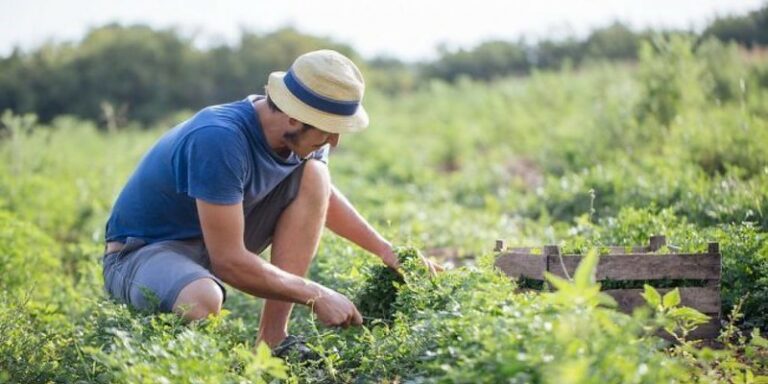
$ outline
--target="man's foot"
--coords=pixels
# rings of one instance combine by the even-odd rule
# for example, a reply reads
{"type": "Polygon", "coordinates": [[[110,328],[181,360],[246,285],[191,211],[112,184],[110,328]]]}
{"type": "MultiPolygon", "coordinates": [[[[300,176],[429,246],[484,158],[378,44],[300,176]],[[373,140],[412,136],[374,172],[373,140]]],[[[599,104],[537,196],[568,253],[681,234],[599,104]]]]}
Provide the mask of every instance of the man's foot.
{"type": "Polygon", "coordinates": [[[299,362],[313,361],[321,359],[319,355],[308,347],[304,338],[300,336],[288,335],[279,345],[272,350],[273,356],[281,358],[285,360],[288,359],[295,360],[299,362]]]}

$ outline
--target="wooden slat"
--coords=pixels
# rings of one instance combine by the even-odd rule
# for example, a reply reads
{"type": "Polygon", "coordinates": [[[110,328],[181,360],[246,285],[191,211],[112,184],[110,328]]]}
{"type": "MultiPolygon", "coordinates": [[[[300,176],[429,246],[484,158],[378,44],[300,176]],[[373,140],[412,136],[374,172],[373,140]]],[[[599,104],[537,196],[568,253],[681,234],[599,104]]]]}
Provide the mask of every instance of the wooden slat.
{"type": "MultiPolygon", "coordinates": [[[[624,255],[605,255],[600,257],[596,275],[596,280],[645,280],[668,279],[689,279],[716,280],[720,279],[721,267],[719,254],[675,254],[663,255],[628,254],[624,255]]],[[[568,275],[572,277],[583,256],[572,256],[564,255],[562,260],[568,275]]],[[[549,258],[548,265],[549,272],[562,277],[566,277],[559,257],[555,256],[549,258]]]]}
{"type": "MultiPolygon", "coordinates": [[[[681,305],[693,308],[703,313],[712,314],[710,313],[719,314],[721,309],[720,298],[720,292],[718,288],[714,287],[680,287],[681,301],[681,305]]],[[[616,289],[603,291],[615,299],[623,312],[631,313],[634,308],[644,305],[645,301],[641,294],[643,289],[616,289]]],[[[674,288],[659,288],[658,292],[663,295],[674,288]]]]}
{"type": "MultiPolygon", "coordinates": [[[[610,254],[635,254],[651,252],[648,246],[636,246],[632,247],[624,246],[609,246],[611,247],[606,247],[609,251],[610,254]]],[[[538,253],[543,253],[543,247],[506,247],[501,251],[496,250],[500,244],[497,244],[493,251],[500,252],[521,253],[525,253],[532,254],[534,249],[538,250],[538,253]]],[[[569,254],[569,256],[580,256],[578,255],[573,255],[569,254]]]]}
{"type": "Polygon", "coordinates": [[[543,273],[546,269],[546,258],[540,255],[533,255],[525,253],[510,253],[499,254],[494,265],[512,278],[517,278],[521,276],[534,279],[543,279],[543,273]]]}

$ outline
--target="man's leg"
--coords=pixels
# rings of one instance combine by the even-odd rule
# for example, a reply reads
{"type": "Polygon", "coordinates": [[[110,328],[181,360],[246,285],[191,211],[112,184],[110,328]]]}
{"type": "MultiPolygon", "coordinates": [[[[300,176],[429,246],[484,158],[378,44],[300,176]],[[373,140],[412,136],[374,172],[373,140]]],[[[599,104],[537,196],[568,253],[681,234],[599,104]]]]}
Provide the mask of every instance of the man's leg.
{"type": "Polygon", "coordinates": [[[200,278],[186,285],[179,293],[173,307],[173,312],[177,313],[187,320],[198,320],[203,319],[212,314],[214,315],[220,312],[224,297],[221,287],[213,280],[209,278],[200,278]]]}
{"type": "MultiPolygon", "coordinates": [[[[324,225],[331,191],[330,175],[327,166],[322,162],[315,160],[308,160],[304,167],[298,194],[279,217],[272,240],[271,257],[272,264],[286,271],[303,277],[307,272],[312,259],[316,252],[324,225]]],[[[292,303],[275,300],[266,300],[262,313],[258,341],[264,340],[271,348],[277,346],[287,335],[287,324],[293,307],[292,303]]]]}
{"type": "Polygon", "coordinates": [[[127,303],[136,309],[167,312],[175,312],[190,320],[196,320],[219,312],[225,297],[224,287],[210,271],[210,263],[202,240],[166,241],[145,245],[143,241],[129,238],[124,251],[104,255],[104,272],[105,286],[109,295],[118,301],[127,303]]]}

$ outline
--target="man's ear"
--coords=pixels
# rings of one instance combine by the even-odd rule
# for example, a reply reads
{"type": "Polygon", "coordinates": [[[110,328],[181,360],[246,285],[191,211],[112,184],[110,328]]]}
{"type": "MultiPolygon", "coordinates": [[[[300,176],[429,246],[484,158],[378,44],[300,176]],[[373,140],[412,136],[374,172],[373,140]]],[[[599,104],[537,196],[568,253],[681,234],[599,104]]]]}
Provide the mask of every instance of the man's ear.
{"type": "Polygon", "coordinates": [[[335,147],[338,146],[340,139],[340,134],[331,134],[331,135],[328,140],[329,144],[330,142],[331,147],[335,147]]]}

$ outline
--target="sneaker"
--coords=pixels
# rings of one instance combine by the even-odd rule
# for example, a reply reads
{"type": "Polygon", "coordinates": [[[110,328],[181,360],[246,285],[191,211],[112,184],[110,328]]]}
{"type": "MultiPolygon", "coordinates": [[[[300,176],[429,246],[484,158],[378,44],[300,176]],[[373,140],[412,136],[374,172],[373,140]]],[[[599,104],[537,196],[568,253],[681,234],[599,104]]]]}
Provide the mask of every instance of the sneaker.
{"type": "Polygon", "coordinates": [[[320,356],[306,345],[306,341],[302,336],[288,335],[279,345],[272,350],[272,355],[284,359],[284,360],[288,358],[295,359],[300,362],[320,360],[320,356]]]}

